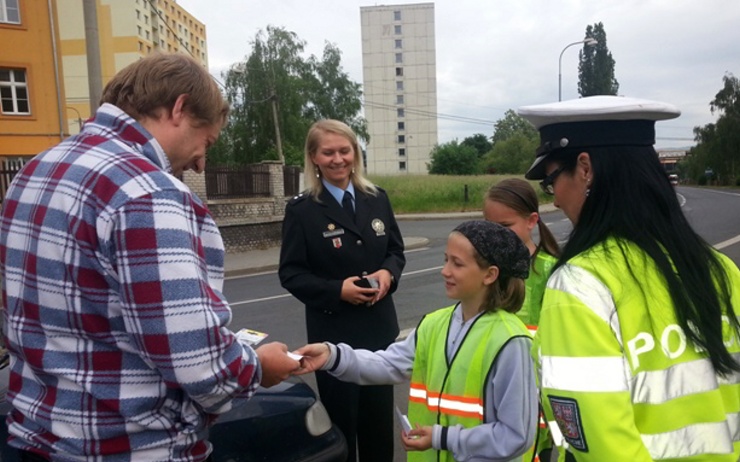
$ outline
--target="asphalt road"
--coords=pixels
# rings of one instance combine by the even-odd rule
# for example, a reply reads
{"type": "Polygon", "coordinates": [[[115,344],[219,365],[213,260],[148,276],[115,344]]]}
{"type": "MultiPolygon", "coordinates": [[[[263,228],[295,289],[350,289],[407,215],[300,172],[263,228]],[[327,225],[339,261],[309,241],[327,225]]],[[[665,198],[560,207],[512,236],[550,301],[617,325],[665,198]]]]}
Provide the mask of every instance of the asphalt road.
{"type": "MultiPolygon", "coordinates": [[[[446,298],[440,274],[447,234],[465,218],[401,221],[399,225],[404,236],[423,236],[429,239],[428,247],[407,252],[407,264],[398,290],[394,296],[397,308],[399,323],[402,330],[413,328],[425,313],[452,303],[446,298]]],[[[280,287],[276,272],[247,276],[226,281],[225,293],[233,308],[232,328],[249,327],[269,334],[268,340],[277,340],[287,343],[290,348],[297,348],[306,342],[302,305],[280,287]]],[[[723,191],[682,187],[678,187],[677,193],[685,214],[696,231],[708,242],[732,258],[735,263],[740,267],[740,192],[723,191]]],[[[570,223],[560,211],[543,214],[543,218],[561,244],[565,242],[571,229],[570,223]]],[[[408,387],[399,384],[396,388],[396,401],[401,409],[406,409],[408,387]]],[[[394,462],[406,461],[405,454],[398,444],[394,462]]],[[[312,376],[307,376],[307,381],[313,384],[312,376]]]]}

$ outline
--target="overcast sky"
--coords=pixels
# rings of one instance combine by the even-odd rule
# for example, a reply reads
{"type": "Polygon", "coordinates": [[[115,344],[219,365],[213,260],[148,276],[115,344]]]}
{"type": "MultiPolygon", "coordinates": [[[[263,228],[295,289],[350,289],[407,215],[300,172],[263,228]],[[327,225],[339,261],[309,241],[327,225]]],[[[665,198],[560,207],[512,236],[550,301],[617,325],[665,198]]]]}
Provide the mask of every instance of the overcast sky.
{"type": "MultiPolygon", "coordinates": [[[[607,35],[607,46],[614,59],[620,95],[663,101],[675,104],[683,113],[679,119],[657,123],[657,148],[693,146],[693,127],[715,122],[708,105],[722,86],[722,77],[729,72],[740,78],[740,1],[736,0],[472,0],[437,0],[435,4],[438,113],[442,116],[438,121],[440,143],[481,133],[491,137],[494,123],[508,110],[524,105],[558,101],[558,58],[567,44],[584,39],[586,26],[602,22],[607,35]],[[448,116],[481,119],[480,124],[450,120],[448,116]]],[[[354,81],[362,83],[360,7],[384,4],[358,0],[178,0],[179,4],[206,25],[210,70],[215,75],[249,55],[255,34],[269,25],[284,27],[306,42],[306,55],[321,56],[326,41],[336,45],[342,52],[342,66],[354,81]]],[[[562,56],[562,99],[577,98],[579,45],[567,49],[562,56]]],[[[387,4],[422,3],[400,1],[387,4]]]]}

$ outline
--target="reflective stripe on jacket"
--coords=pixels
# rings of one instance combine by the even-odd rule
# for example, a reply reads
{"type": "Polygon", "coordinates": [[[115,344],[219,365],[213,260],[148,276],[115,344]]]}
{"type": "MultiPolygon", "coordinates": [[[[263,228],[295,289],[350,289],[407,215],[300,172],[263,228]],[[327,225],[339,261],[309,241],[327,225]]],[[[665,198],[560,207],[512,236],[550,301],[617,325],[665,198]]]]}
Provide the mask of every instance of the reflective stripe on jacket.
{"type": "MultiPolygon", "coordinates": [[[[416,331],[417,342],[409,398],[409,420],[422,426],[438,424],[445,426],[460,424],[468,428],[481,424],[484,420],[483,397],[486,383],[498,352],[512,337],[529,336],[527,329],[515,315],[502,311],[485,313],[471,321],[474,323],[463,339],[453,358],[447,358],[446,349],[450,321],[455,307],[451,306],[434,312],[424,317],[416,331]]],[[[439,460],[435,451],[408,452],[408,461],[454,461],[449,451],[439,451],[439,460]]]]}

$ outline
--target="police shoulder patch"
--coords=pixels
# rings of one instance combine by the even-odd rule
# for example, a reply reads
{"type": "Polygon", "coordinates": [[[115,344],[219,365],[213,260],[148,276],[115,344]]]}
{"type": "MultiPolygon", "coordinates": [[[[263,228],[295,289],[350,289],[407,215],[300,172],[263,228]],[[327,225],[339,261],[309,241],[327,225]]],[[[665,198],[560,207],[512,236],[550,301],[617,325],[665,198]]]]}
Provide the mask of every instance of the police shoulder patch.
{"type": "Polygon", "coordinates": [[[299,193],[298,195],[294,196],[290,199],[288,200],[288,204],[291,205],[298,203],[304,200],[310,196],[306,193],[299,193]]]}
{"type": "Polygon", "coordinates": [[[565,440],[574,448],[583,452],[588,452],[588,447],[577,401],[571,398],[557,397],[548,395],[548,397],[554,417],[562,433],[565,440]]]}

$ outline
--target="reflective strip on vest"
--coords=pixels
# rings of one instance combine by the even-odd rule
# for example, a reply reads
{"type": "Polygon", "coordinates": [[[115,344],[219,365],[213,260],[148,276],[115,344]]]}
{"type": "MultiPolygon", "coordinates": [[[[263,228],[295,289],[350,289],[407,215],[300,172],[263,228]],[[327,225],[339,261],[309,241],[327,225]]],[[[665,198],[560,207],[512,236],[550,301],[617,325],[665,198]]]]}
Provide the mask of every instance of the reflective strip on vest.
{"type": "Polygon", "coordinates": [[[609,288],[600,280],[587,270],[570,264],[566,264],[554,272],[547,282],[547,288],[567,293],[579,299],[581,303],[592,311],[606,323],[610,326],[620,345],[623,345],[619,320],[609,288]]]}
{"type": "Polygon", "coordinates": [[[527,324],[526,327],[530,334],[533,336],[536,334],[538,327],[539,326],[531,325],[527,324]]]}
{"type": "Polygon", "coordinates": [[[544,356],[541,359],[543,381],[542,388],[548,389],[565,390],[577,392],[620,392],[629,391],[627,378],[629,369],[624,357],[578,357],[544,356]]]}
{"type": "MultiPolygon", "coordinates": [[[[661,404],[673,399],[693,394],[711,391],[719,387],[718,377],[709,359],[701,359],[677,364],[665,370],[645,371],[637,373],[634,380],[634,388],[632,399],[633,403],[648,404],[661,404]]],[[[737,373],[730,377],[737,379],[737,373]]]]}
{"type": "MultiPolygon", "coordinates": [[[[740,384],[740,372],[733,372],[727,376],[718,376],[719,383],[722,385],[736,385],[740,384]]],[[[732,357],[736,362],[740,363],[740,353],[732,353],[732,357]]]]}
{"type": "Polygon", "coordinates": [[[412,401],[425,404],[430,412],[440,412],[445,414],[477,419],[483,422],[484,412],[482,400],[475,398],[468,398],[446,394],[441,395],[427,391],[423,384],[411,384],[409,392],[409,399],[412,401]]]}
{"type": "Polygon", "coordinates": [[[654,460],[682,458],[705,454],[733,454],[733,441],[737,441],[737,434],[732,435],[731,426],[737,428],[738,415],[728,416],[728,422],[706,423],[701,423],[690,425],[674,431],[651,435],[643,434],[642,440],[654,460]],[[735,420],[734,424],[729,424],[730,420],[735,420]]]}

